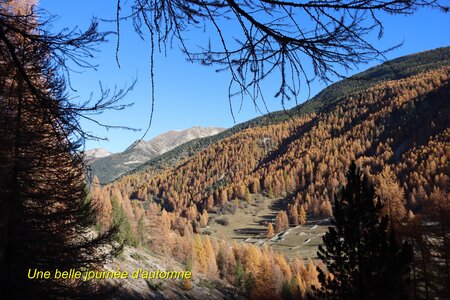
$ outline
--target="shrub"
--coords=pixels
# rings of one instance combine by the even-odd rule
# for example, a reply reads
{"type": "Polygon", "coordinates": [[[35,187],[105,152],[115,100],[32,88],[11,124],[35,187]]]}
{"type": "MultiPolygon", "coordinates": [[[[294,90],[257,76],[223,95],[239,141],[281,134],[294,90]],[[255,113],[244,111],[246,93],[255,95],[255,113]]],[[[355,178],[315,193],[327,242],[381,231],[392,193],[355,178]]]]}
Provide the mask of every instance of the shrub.
{"type": "Polygon", "coordinates": [[[223,217],[219,219],[216,219],[216,223],[217,223],[223,226],[227,226],[229,225],[229,221],[228,217],[223,217]]]}

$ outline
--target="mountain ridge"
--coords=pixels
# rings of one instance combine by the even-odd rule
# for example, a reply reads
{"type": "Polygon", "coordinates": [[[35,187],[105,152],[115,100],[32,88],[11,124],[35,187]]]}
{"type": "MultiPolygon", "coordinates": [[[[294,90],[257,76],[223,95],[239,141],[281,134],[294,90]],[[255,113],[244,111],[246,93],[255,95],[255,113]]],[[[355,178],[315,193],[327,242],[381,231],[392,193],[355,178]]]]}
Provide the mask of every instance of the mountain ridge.
{"type": "MultiPolygon", "coordinates": [[[[105,155],[101,157],[88,157],[87,163],[90,164],[91,174],[98,177],[102,185],[115,179],[122,174],[133,169],[149,160],[167,152],[185,143],[194,139],[202,138],[217,134],[226,129],[219,127],[207,127],[195,126],[190,128],[182,130],[171,130],[161,134],[147,141],[142,140],[138,140],[134,142],[122,152],[105,155]]],[[[98,153],[93,150],[85,151],[85,153],[98,153]]]]}
{"type": "MultiPolygon", "coordinates": [[[[247,194],[265,194],[270,198],[292,196],[291,206],[306,204],[305,210],[314,215],[329,216],[331,206],[330,202],[338,185],[345,177],[345,169],[353,159],[376,178],[383,168],[390,165],[404,187],[406,197],[415,199],[423,182],[416,173],[427,179],[429,186],[445,187],[445,161],[439,160],[432,153],[426,158],[428,167],[424,169],[413,167],[411,159],[422,151],[422,147],[434,149],[435,142],[445,145],[449,128],[448,117],[450,113],[447,100],[450,89],[450,65],[403,79],[387,81],[365,91],[352,93],[342,100],[332,109],[323,109],[319,112],[274,124],[246,129],[211,145],[179,165],[153,177],[142,174],[134,175],[138,183],[130,181],[131,177],[121,183],[130,186],[124,190],[132,191],[129,199],[161,201],[167,211],[186,211],[194,202],[200,212],[222,206],[232,199],[245,199],[247,194]],[[430,175],[428,169],[434,170],[430,175]]],[[[412,200],[407,208],[415,212],[427,201],[425,196],[421,201],[412,200]]],[[[431,193],[434,189],[426,187],[426,192],[431,193]]],[[[443,151],[442,146],[434,151],[443,151]]]]}
{"type": "Polygon", "coordinates": [[[86,161],[87,163],[91,163],[95,160],[101,158],[106,157],[112,154],[111,152],[104,148],[94,148],[84,151],[85,162],[86,161]]]}
{"type": "Polygon", "coordinates": [[[399,57],[368,69],[352,76],[332,84],[324,89],[309,100],[293,108],[286,111],[276,111],[244,122],[236,125],[214,136],[195,140],[188,142],[152,159],[130,171],[126,172],[117,179],[125,176],[143,172],[151,173],[158,172],[177,165],[177,164],[201,151],[211,144],[221,140],[245,129],[257,126],[263,126],[278,123],[289,119],[296,116],[302,116],[313,112],[317,112],[332,105],[348,95],[368,88],[377,84],[391,80],[397,80],[409,77],[418,73],[438,68],[442,66],[450,65],[450,47],[443,47],[399,57]]]}
{"type": "MultiPolygon", "coordinates": [[[[287,271],[280,273],[280,286],[291,278],[286,262],[267,258],[274,250],[296,261],[299,256],[308,260],[308,270],[317,270],[311,259],[317,259],[317,248],[323,244],[322,236],[333,214],[333,205],[343,186],[348,186],[348,170],[353,161],[361,170],[392,222],[415,230],[437,230],[417,236],[410,229],[411,238],[430,242],[429,247],[435,247],[438,228],[431,229],[429,225],[447,221],[442,213],[444,206],[448,207],[449,186],[450,112],[450,47],[438,51],[445,54],[426,61],[430,52],[399,59],[383,71],[383,66],[377,66],[363,76],[363,81],[354,80],[338,83],[323,91],[310,102],[295,109],[299,116],[294,114],[255,119],[209,138],[193,140],[148,162],[144,168],[103,187],[102,201],[120,201],[137,235],[143,231],[154,249],[169,257],[175,257],[180,261],[192,258],[193,266],[206,273],[217,267],[221,275],[227,269],[223,255],[230,249],[237,261],[241,252],[252,258],[260,250],[267,263],[262,271],[255,271],[254,264],[244,263],[245,268],[263,276],[279,267],[287,271]],[[216,248],[217,261],[205,259],[205,252],[213,253],[216,248]],[[210,251],[201,251],[202,239],[210,251]],[[224,239],[220,244],[208,246],[217,239],[224,239]],[[394,68],[402,71],[391,74],[386,70],[394,68]],[[422,228],[415,220],[424,221],[422,228]]],[[[440,252],[429,265],[434,266],[433,273],[439,272],[445,253],[440,252]]],[[[312,286],[308,278],[316,278],[317,274],[298,273],[306,280],[301,286],[312,286]]],[[[266,288],[268,281],[258,280],[256,286],[266,288]]],[[[434,293],[438,295],[444,287],[439,285],[434,293]]],[[[237,282],[233,276],[226,279],[229,283],[237,282]]],[[[436,248],[446,245],[444,237],[436,248]]],[[[415,255],[425,263],[430,260],[415,255]]]]}

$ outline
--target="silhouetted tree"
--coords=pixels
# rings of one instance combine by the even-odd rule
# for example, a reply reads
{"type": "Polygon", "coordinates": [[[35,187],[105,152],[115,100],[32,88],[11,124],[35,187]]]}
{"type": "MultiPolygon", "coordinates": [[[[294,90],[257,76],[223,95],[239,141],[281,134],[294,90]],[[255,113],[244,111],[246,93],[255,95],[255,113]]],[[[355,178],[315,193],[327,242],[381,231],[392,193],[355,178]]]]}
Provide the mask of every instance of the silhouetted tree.
{"type": "Polygon", "coordinates": [[[450,217],[450,205],[448,197],[443,191],[435,187],[430,196],[430,200],[427,206],[415,217],[410,222],[407,234],[414,242],[415,255],[413,263],[413,272],[414,296],[418,299],[448,299],[450,296],[450,244],[449,239],[450,217]]]}
{"type": "MultiPolygon", "coordinates": [[[[47,279],[27,279],[28,269],[48,271],[76,269],[81,270],[98,268],[118,250],[120,245],[111,242],[117,231],[112,227],[99,234],[92,229],[96,221],[96,209],[87,199],[83,164],[78,149],[79,144],[74,133],[80,129],[76,112],[80,113],[84,106],[75,108],[67,98],[65,82],[60,72],[61,52],[75,59],[81,53],[87,55],[90,45],[103,40],[103,35],[96,33],[95,25],[84,34],[77,35],[73,32],[65,35],[50,36],[41,31],[40,19],[31,6],[31,1],[3,1],[0,5],[0,283],[1,295],[18,299],[53,298],[60,296],[80,297],[99,292],[100,287],[78,281],[47,279]]],[[[79,131],[79,137],[86,137],[79,131]]]]}
{"type": "Polygon", "coordinates": [[[333,225],[323,237],[324,246],[319,246],[318,256],[325,263],[330,274],[326,274],[322,269],[318,268],[321,287],[316,289],[317,296],[324,299],[402,299],[408,296],[409,268],[413,254],[411,245],[406,242],[399,246],[394,230],[388,231],[388,217],[381,215],[381,201],[376,199],[373,187],[369,183],[367,179],[356,166],[353,161],[347,174],[347,184],[336,198],[333,210],[333,225]]]}

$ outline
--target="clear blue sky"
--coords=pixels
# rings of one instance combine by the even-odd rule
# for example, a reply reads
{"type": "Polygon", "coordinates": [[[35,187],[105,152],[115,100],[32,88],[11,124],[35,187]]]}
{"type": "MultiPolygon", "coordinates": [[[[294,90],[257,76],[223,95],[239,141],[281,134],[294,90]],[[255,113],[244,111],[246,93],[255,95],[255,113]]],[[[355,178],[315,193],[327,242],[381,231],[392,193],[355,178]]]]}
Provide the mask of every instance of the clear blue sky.
{"type": "MultiPolygon", "coordinates": [[[[228,128],[235,124],[230,113],[227,93],[230,76],[226,73],[216,73],[214,67],[205,67],[187,62],[175,42],[172,49],[168,49],[167,56],[157,53],[155,65],[156,101],[152,127],[147,135],[146,140],[169,130],[178,130],[196,126],[219,126],[228,128]]],[[[124,85],[137,75],[138,81],[134,89],[124,101],[136,103],[133,107],[117,112],[111,111],[97,117],[99,121],[114,125],[122,125],[145,129],[150,115],[150,64],[149,59],[150,47],[148,43],[139,39],[130,26],[123,24],[121,29],[120,70],[115,61],[115,37],[111,35],[109,43],[102,46],[93,62],[99,65],[98,69],[72,75],[72,85],[78,91],[72,95],[78,95],[80,100],[88,97],[92,91],[95,96],[99,89],[98,82],[111,87],[124,85]]],[[[423,9],[410,16],[385,16],[382,20],[385,26],[385,32],[382,40],[373,39],[373,44],[380,49],[386,48],[404,41],[404,46],[388,54],[388,59],[417,52],[450,45],[450,35],[447,30],[450,26],[450,15],[436,10],[423,9]]],[[[38,6],[59,17],[54,25],[55,29],[78,26],[84,30],[92,17],[111,19],[115,17],[115,1],[98,1],[86,0],[70,1],[40,0],[38,6]]],[[[120,130],[105,130],[94,124],[87,122],[82,122],[84,129],[97,135],[108,138],[108,141],[87,141],[86,149],[103,147],[112,152],[122,151],[134,141],[142,136],[142,132],[135,132],[120,130]]],[[[239,99],[234,103],[236,124],[259,116],[250,100],[245,98],[241,112],[237,113],[239,106],[239,99]]],[[[266,90],[265,95],[270,111],[281,110],[280,100],[272,98],[278,86],[274,83],[265,85],[266,90]]],[[[207,33],[199,32],[192,36],[193,42],[205,45],[209,38],[207,33]]],[[[114,30],[114,23],[101,23],[101,30],[114,30]]],[[[326,86],[314,82],[312,93],[315,94],[326,86]]],[[[360,72],[377,63],[360,66],[360,72]]],[[[307,95],[301,95],[299,100],[304,100],[307,95]]],[[[295,103],[288,103],[286,107],[292,107],[295,103]]]]}

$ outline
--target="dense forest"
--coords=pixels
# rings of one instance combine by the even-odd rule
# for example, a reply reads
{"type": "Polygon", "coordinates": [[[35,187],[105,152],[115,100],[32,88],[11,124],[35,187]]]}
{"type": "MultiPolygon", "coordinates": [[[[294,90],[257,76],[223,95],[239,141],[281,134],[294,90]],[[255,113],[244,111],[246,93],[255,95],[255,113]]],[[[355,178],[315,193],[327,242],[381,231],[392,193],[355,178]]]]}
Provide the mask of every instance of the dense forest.
{"type": "MultiPolygon", "coordinates": [[[[177,144],[112,182],[104,185],[96,175],[91,178],[81,146],[90,138],[98,138],[83,130],[79,119],[108,110],[121,110],[129,106],[120,102],[133,87],[102,91],[99,100],[76,104],[71,97],[70,74],[72,64],[84,69],[96,68],[88,60],[112,32],[99,32],[97,19],[93,20],[86,31],[68,30],[53,34],[52,18],[46,20],[34,1],[7,0],[0,4],[0,298],[20,299],[170,298],[305,299],[450,299],[450,164],[450,46],[396,59],[331,85],[312,99],[289,110],[271,113],[235,126],[216,135],[177,144]],[[62,279],[44,273],[73,270],[96,273],[114,269],[131,269],[144,266],[149,269],[192,271],[195,276],[167,282],[147,280],[141,282],[62,279]],[[306,246],[314,250],[304,255],[299,254],[306,246]],[[31,279],[32,270],[43,275],[31,279]],[[322,242],[313,245],[312,238],[322,242]]],[[[151,74],[152,110],[154,103],[154,55],[155,39],[166,47],[169,32],[175,28],[174,37],[185,46],[182,32],[189,23],[200,19],[215,23],[217,17],[228,18],[229,9],[235,12],[249,44],[232,53],[225,48],[223,53],[212,53],[210,49],[193,57],[205,64],[224,63],[223,59],[252,50],[254,58],[239,57],[225,63],[229,71],[241,72],[237,85],[258,87],[266,77],[264,62],[280,68],[281,82],[279,95],[283,100],[298,91],[285,82],[286,61],[291,68],[303,68],[303,63],[296,55],[298,48],[289,48],[300,42],[313,46],[310,55],[319,78],[326,81],[337,66],[367,62],[370,56],[383,54],[357,36],[383,26],[374,14],[377,9],[394,14],[412,13],[416,7],[429,6],[449,10],[437,1],[390,1],[379,7],[379,1],[343,5],[331,1],[318,11],[306,4],[272,1],[271,6],[303,7],[317,26],[308,33],[297,26],[299,33],[313,35],[301,39],[275,25],[259,23],[244,10],[256,12],[251,1],[219,3],[215,2],[177,1],[153,7],[138,0],[131,6],[134,29],[142,39],[143,23],[151,34],[151,74]],[[352,21],[350,29],[325,12],[329,9],[341,10],[343,19],[352,21]],[[352,9],[367,11],[376,24],[369,28],[352,9]],[[281,64],[266,58],[267,50],[280,58],[281,64]],[[235,70],[237,60],[246,71],[235,70]],[[248,83],[248,67],[255,77],[248,83]],[[332,48],[328,38],[337,43],[332,48]]],[[[122,3],[117,1],[116,33],[120,37],[122,3]]],[[[101,166],[107,181],[121,174],[110,175],[107,164],[101,166]]],[[[118,65],[120,42],[118,38],[116,52],[118,65]]]]}
{"type": "Polygon", "coordinates": [[[449,187],[449,124],[450,68],[438,62],[433,69],[425,68],[403,78],[378,82],[375,78],[372,86],[346,94],[314,111],[297,116],[283,117],[277,122],[261,123],[238,131],[211,144],[171,168],[152,169],[146,172],[138,171],[102,188],[95,182],[91,196],[103,209],[98,225],[106,228],[113,221],[109,216],[119,202],[127,219],[126,232],[135,245],[140,243],[184,261],[192,256],[194,268],[198,271],[223,278],[239,287],[253,298],[260,298],[264,295],[278,296],[289,287],[289,291],[302,297],[313,293],[312,287],[317,285],[317,272],[314,261],[297,258],[291,261],[267,248],[213,240],[199,235],[208,224],[208,213],[228,213],[251,201],[254,194],[261,194],[268,198],[285,198],[284,207],[278,214],[274,223],[269,223],[267,237],[295,225],[304,224],[308,218],[332,217],[336,196],[347,183],[346,174],[351,161],[355,161],[375,189],[375,193],[383,205],[382,213],[389,215],[389,221],[400,237],[411,241],[415,246],[413,269],[414,288],[409,292],[419,298],[440,297],[448,294],[448,285],[436,283],[449,281],[448,255],[449,187]],[[267,282],[265,273],[278,280],[267,282]]]}

